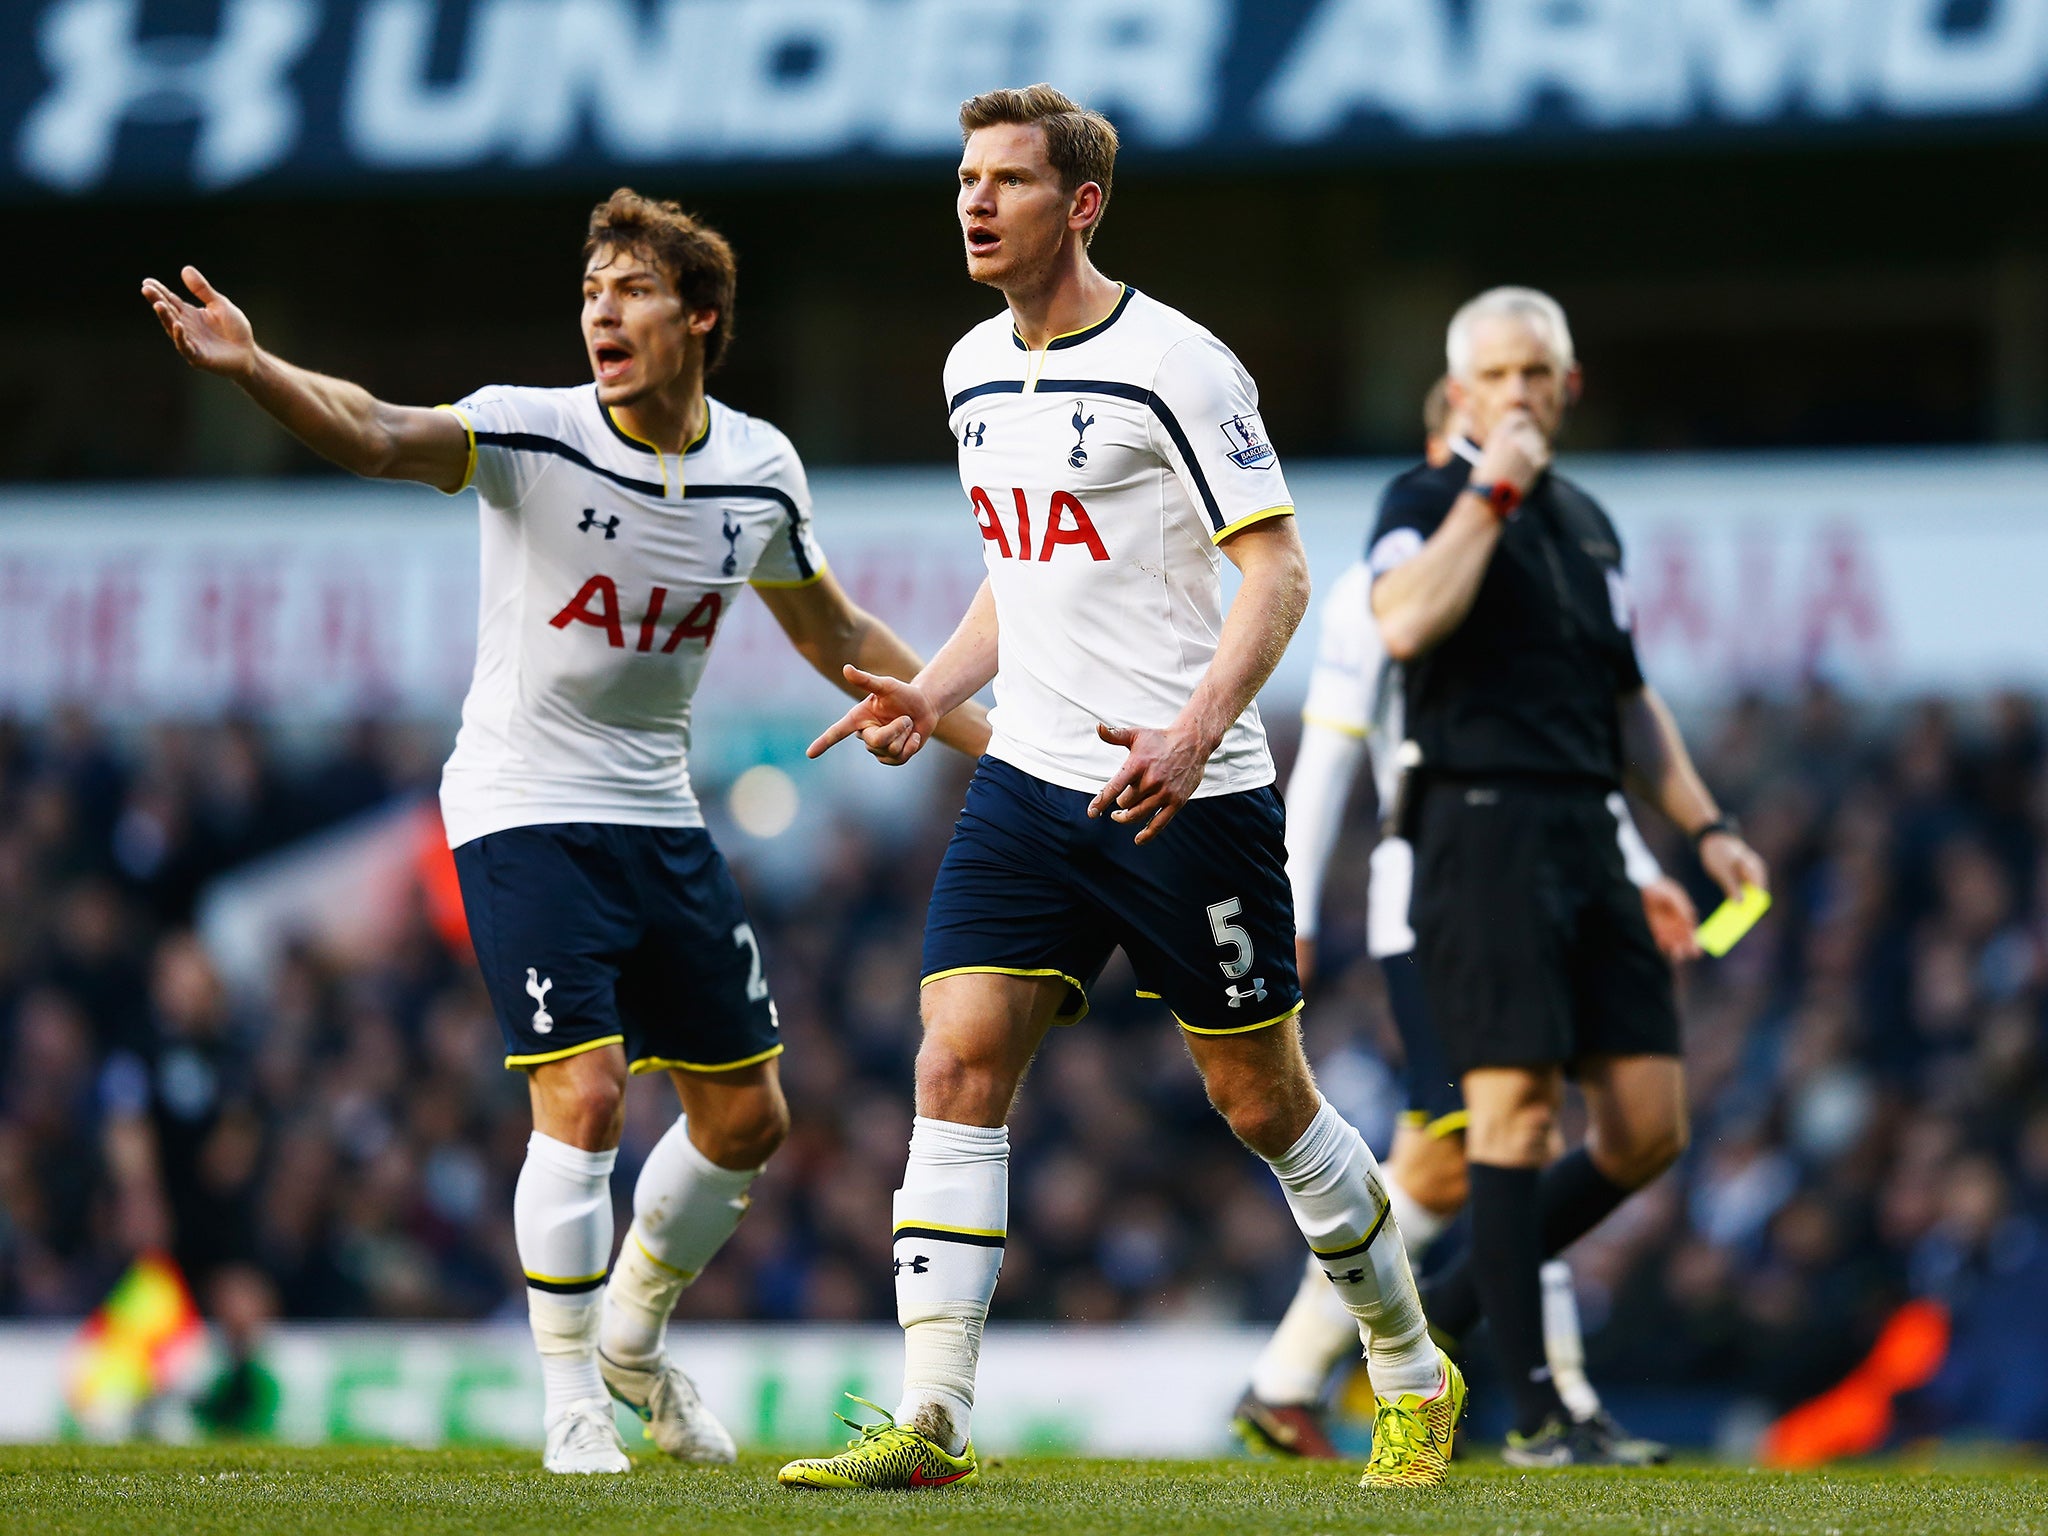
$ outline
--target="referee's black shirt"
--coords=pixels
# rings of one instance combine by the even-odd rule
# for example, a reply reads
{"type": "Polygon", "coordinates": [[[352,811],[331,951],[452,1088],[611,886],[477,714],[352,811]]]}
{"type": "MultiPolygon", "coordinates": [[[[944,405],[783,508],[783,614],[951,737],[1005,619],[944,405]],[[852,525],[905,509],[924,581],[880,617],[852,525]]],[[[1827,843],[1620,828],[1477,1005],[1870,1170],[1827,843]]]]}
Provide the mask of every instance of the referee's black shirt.
{"type": "MultiPolygon", "coordinates": [[[[1471,609],[1456,630],[1405,668],[1406,729],[1422,750],[1422,774],[1477,778],[1535,777],[1619,787],[1623,768],[1617,695],[1642,687],[1618,535],[1604,511],[1585,492],[1557,473],[1545,472],[1503,530],[1471,609]]],[[[1471,445],[1459,442],[1457,455],[1439,469],[1421,465],[1393,481],[1384,496],[1368,551],[1375,580],[1413,553],[1438,529],[1472,476],[1471,445]]]]}

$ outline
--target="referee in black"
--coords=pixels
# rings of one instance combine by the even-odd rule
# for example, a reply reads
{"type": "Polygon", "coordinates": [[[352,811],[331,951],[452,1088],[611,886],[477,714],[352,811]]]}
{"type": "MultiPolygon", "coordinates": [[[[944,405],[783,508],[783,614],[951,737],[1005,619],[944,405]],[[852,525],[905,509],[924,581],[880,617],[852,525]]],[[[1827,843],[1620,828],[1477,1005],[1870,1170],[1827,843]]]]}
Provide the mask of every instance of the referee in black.
{"type": "Polygon", "coordinates": [[[1562,1466],[1607,1460],[1597,1424],[1573,1424],[1550,1380],[1542,1332],[1539,1268],[1677,1159],[1688,1137],[1672,972],[1656,948],[1620,858],[1606,796],[1625,783],[1690,835],[1707,873],[1729,895],[1767,882],[1766,868],[1699,779],[1669,711],[1639,671],[1617,533],[1588,494],[1549,469],[1553,440],[1581,384],[1566,317],[1554,299],[1530,289],[1493,288],[1460,308],[1446,336],[1452,403],[1469,427],[1447,465],[1412,469],[1388,488],[1371,543],[1372,601],[1390,656],[1405,665],[1410,772],[1401,810],[1418,858],[1412,913],[1429,1010],[1469,1108],[1471,1250],[1426,1296],[1432,1323],[1455,1335],[1488,1318],[1516,1403],[1504,1459],[1519,1466],[1562,1466]],[[1581,1085],[1591,1120],[1587,1145],[1551,1162],[1565,1075],[1581,1085]]]}

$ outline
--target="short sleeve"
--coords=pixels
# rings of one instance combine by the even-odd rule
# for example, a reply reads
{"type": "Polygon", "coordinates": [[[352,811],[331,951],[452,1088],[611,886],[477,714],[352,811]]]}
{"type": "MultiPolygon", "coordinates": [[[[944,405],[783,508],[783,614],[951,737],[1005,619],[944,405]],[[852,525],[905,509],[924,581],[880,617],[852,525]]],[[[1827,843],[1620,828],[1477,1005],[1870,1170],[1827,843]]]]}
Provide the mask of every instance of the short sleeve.
{"type": "Polygon", "coordinates": [[[1374,686],[1385,656],[1370,608],[1369,580],[1363,564],[1351,567],[1332,588],[1324,602],[1315,663],[1302,713],[1304,721],[1359,738],[1366,737],[1370,728],[1374,686]]]}
{"type": "Polygon", "coordinates": [[[749,579],[753,586],[766,588],[788,588],[806,586],[820,579],[826,570],[826,560],[814,532],[811,497],[802,463],[793,446],[778,433],[776,451],[768,472],[766,489],[774,493],[782,511],[781,522],[758,558],[749,579]]]}
{"type": "Polygon", "coordinates": [[[1450,507],[1439,490],[1413,472],[1394,481],[1383,494],[1380,511],[1367,545],[1366,560],[1375,580],[1412,558],[1442,523],[1450,507]]]}
{"type": "Polygon", "coordinates": [[[444,408],[461,420],[469,436],[470,469],[459,491],[473,486],[487,502],[500,507],[514,507],[522,500],[548,458],[521,445],[526,438],[559,438],[558,412],[548,392],[489,385],[444,408]]]}
{"type": "Polygon", "coordinates": [[[1256,386],[1235,356],[1214,337],[1192,335],[1170,348],[1161,361],[1152,386],[1157,424],[1165,440],[1160,446],[1197,507],[1207,516],[1212,541],[1219,543],[1251,524],[1295,511],[1278,459],[1259,414],[1256,386]]]}

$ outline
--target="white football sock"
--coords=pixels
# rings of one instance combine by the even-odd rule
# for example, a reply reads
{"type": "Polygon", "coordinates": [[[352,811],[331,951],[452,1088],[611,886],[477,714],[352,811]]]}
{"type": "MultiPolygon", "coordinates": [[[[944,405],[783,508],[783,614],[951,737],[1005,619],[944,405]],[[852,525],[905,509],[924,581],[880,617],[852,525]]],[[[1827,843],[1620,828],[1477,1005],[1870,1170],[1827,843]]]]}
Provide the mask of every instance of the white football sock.
{"type": "Polygon", "coordinates": [[[1390,1176],[1385,1181],[1385,1190],[1394,1220],[1400,1231],[1402,1244],[1413,1264],[1419,1263],[1424,1253],[1450,1223],[1451,1218],[1437,1214],[1422,1205],[1401,1186],[1398,1176],[1390,1176]]]}
{"type": "Polygon", "coordinates": [[[1559,1258],[1545,1262],[1540,1271],[1545,1351],[1555,1389],[1574,1419],[1582,1421],[1600,1412],[1601,1402],[1585,1371],[1583,1342],[1573,1280],[1569,1265],[1559,1258]]]}
{"type": "Polygon", "coordinates": [[[679,1116],[651,1151],[634,1186],[634,1217],[606,1290],[600,1344],[607,1358],[638,1369],[651,1366],[661,1351],[665,1327],[682,1291],[697,1277],[734,1230],[749,1203],[747,1191],[761,1169],[727,1170],[710,1161],[689,1139],[686,1118],[679,1116]]]}
{"type": "Polygon", "coordinates": [[[585,1151],[534,1131],[514,1194],[515,1231],[521,1263],[527,1277],[530,1325],[541,1358],[545,1396],[544,1421],[550,1428],[572,1402],[607,1398],[597,1367],[596,1351],[601,1292],[614,1231],[609,1182],[617,1151],[585,1151]]]}
{"type": "Polygon", "coordinates": [[[1360,1353],[1360,1328],[1320,1265],[1311,1256],[1292,1301],[1253,1366],[1250,1384],[1255,1397],[1272,1404],[1305,1405],[1319,1401],[1331,1372],[1345,1359],[1357,1359],[1360,1353]]]}
{"type": "Polygon", "coordinates": [[[898,1423],[914,1426],[957,1456],[967,1444],[981,1334],[1001,1267],[1007,1222],[1008,1140],[1006,1127],[984,1128],[916,1116],[904,1180],[894,1199],[894,1267],[899,1320],[905,1331],[904,1392],[895,1414],[898,1423]]]}
{"type": "Polygon", "coordinates": [[[1360,1134],[1319,1097],[1319,1111],[1294,1147],[1270,1162],[1301,1231],[1361,1331],[1375,1393],[1390,1398],[1412,1393],[1428,1399],[1440,1390],[1443,1378],[1438,1352],[1431,1342],[1404,1248],[1383,1230],[1391,1216],[1378,1164],[1360,1134]]]}

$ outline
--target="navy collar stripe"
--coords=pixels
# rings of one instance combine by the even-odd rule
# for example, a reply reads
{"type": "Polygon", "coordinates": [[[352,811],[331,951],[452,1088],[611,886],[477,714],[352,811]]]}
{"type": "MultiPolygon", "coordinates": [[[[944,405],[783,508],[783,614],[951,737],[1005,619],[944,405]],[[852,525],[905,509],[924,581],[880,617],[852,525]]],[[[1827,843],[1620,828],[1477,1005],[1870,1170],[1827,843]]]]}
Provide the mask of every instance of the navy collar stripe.
{"type": "MultiPolygon", "coordinates": [[[[1056,337],[1048,342],[1045,351],[1057,350],[1075,346],[1092,339],[1114,324],[1123,314],[1137,291],[1127,283],[1118,302],[1104,319],[1080,330],[1056,337]]],[[[1030,350],[1013,323],[1012,336],[1015,347],[1020,350],[1030,350]]]]}
{"type": "MultiPolygon", "coordinates": [[[[601,418],[614,437],[636,452],[659,455],[660,451],[651,444],[632,436],[619,426],[609,409],[600,401],[597,406],[601,418]]],[[[711,402],[707,396],[705,425],[695,439],[683,451],[683,456],[695,454],[708,443],[712,424],[711,402]]]]}
{"type": "MultiPolygon", "coordinates": [[[[1136,385],[1113,381],[1070,379],[1039,379],[1036,393],[1090,393],[1127,399],[1147,406],[1154,412],[1176,446],[1198,490],[1213,528],[1219,533],[1227,524],[1190,442],[1176,417],[1155,392],[1136,385]]],[[[996,394],[1023,394],[1023,380],[1000,380],[974,386],[955,394],[949,403],[949,413],[974,398],[996,394]]]]}
{"type": "MultiPolygon", "coordinates": [[[[667,496],[666,488],[659,483],[634,479],[599,466],[573,446],[539,434],[523,433],[477,432],[477,444],[517,451],[544,453],[563,458],[630,491],[661,500],[667,496]]],[[[788,515],[793,547],[807,580],[812,571],[796,533],[801,516],[792,495],[775,487],[728,484],[685,484],[683,499],[744,498],[766,500],[780,505],[788,515]]]]}

